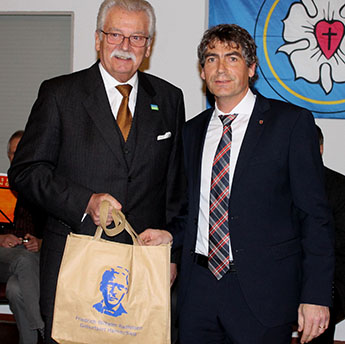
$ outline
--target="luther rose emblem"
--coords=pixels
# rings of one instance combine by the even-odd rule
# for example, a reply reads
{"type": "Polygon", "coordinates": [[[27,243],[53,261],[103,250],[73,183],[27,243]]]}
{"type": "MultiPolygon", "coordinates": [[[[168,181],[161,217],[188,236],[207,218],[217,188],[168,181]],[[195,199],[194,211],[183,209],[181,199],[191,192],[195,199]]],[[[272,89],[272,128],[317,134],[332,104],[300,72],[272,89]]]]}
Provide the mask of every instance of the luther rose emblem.
{"type": "Polygon", "coordinates": [[[345,41],[344,37],[345,15],[345,5],[344,0],[316,0],[312,1],[302,0],[300,2],[291,4],[287,17],[283,20],[284,26],[283,38],[285,42],[277,51],[286,53],[294,70],[296,79],[302,78],[311,83],[319,83],[325,94],[329,94],[332,90],[334,83],[341,83],[345,82],[345,41]]]}

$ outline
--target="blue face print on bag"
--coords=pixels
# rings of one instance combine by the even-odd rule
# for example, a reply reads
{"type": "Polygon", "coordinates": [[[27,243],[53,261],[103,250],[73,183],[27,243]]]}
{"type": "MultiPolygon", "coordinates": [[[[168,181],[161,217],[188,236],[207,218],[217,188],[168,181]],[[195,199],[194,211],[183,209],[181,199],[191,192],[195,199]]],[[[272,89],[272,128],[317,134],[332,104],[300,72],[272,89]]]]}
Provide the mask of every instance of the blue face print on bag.
{"type": "Polygon", "coordinates": [[[127,314],[126,310],[122,306],[121,302],[128,291],[128,285],[129,271],[123,267],[117,266],[118,267],[107,270],[103,273],[102,280],[100,284],[100,290],[103,296],[103,300],[97,303],[92,306],[99,312],[110,316],[117,317],[125,313],[127,314]]]}

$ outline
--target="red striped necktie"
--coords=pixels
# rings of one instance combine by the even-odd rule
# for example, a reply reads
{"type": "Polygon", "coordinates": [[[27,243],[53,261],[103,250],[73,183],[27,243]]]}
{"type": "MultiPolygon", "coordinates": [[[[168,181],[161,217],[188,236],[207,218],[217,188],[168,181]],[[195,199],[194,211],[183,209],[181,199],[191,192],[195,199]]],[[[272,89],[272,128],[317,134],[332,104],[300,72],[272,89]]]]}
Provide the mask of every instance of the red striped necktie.
{"type": "Polygon", "coordinates": [[[213,164],[210,195],[209,239],[209,248],[208,267],[218,280],[222,278],[229,269],[229,258],[230,244],[228,218],[229,196],[229,168],[232,137],[231,123],[236,118],[237,114],[232,114],[228,115],[218,115],[223,124],[223,133],[221,139],[217,148],[213,164]]]}

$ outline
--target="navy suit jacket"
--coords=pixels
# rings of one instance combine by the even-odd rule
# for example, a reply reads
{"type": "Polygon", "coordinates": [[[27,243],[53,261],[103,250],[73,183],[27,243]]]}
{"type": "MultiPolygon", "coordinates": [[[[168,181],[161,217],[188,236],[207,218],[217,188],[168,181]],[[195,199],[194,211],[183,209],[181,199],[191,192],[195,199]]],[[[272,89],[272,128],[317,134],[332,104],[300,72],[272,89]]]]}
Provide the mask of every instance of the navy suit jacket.
{"type": "MultiPolygon", "coordinates": [[[[42,310],[45,315],[52,315],[55,289],[58,272],[67,234],[71,232],[83,234],[94,235],[96,227],[89,216],[81,221],[89,200],[93,193],[108,193],[115,197],[122,205],[122,209],[134,229],[139,233],[148,228],[165,228],[166,224],[180,211],[182,195],[185,191],[182,150],[182,126],[185,119],[183,95],[180,89],[161,79],[145,73],[138,72],[138,91],[132,127],[128,140],[132,142],[131,160],[126,158],[127,150],[123,148],[123,142],[120,131],[112,113],[99,69],[98,62],[90,68],[68,75],[62,76],[43,82],[29,118],[24,135],[19,145],[9,172],[9,178],[12,186],[23,193],[28,200],[38,205],[49,214],[44,236],[41,256],[42,294],[42,310]],[[166,139],[158,140],[163,134],[166,139]]],[[[126,233],[121,233],[114,240],[123,242],[132,242],[126,233]]]]}
{"type": "MultiPolygon", "coordinates": [[[[313,116],[307,110],[257,95],[256,101],[240,151],[235,170],[229,204],[229,229],[233,253],[239,281],[246,300],[253,313],[264,325],[275,326],[295,320],[297,316],[297,308],[300,303],[331,305],[331,294],[334,264],[333,243],[333,229],[324,189],[323,170],[313,116]]],[[[200,191],[200,180],[202,153],[207,128],[214,109],[210,108],[186,123],[183,135],[186,171],[188,179],[188,215],[182,218],[182,225],[184,232],[179,307],[183,307],[184,298],[188,289],[197,235],[200,191]]]]}

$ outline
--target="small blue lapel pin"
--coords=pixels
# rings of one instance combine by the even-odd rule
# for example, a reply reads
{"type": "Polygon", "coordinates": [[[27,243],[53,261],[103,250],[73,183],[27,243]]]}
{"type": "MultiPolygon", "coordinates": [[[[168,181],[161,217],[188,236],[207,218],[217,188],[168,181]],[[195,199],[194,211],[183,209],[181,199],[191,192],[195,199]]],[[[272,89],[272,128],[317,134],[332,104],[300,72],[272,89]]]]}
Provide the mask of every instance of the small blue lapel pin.
{"type": "Polygon", "coordinates": [[[154,104],[151,104],[151,110],[158,111],[159,111],[159,109],[158,105],[154,104]]]}

